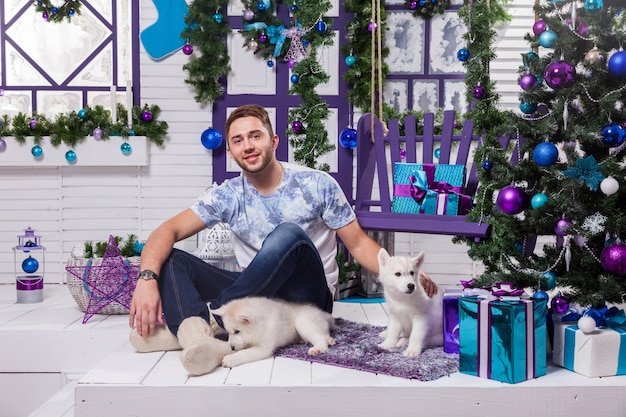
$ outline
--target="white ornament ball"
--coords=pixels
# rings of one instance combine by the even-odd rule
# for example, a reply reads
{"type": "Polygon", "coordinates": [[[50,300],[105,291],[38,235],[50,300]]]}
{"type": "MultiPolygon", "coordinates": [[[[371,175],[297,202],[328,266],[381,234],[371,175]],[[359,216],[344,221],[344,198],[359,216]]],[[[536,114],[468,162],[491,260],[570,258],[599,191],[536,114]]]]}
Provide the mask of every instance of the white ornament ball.
{"type": "Polygon", "coordinates": [[[583,333],[588,334],[594,331],[596,327],[596,323],[594,319],[592,317],[588,316],[584,316],[579,319],[577,324],[579,329],[583,332],[583,333]]]}
{"type": "Polygon", "coordinates": [[[603,193],[608,196],[614,194],[618,191],[619,187],[619,185],[618,181],[614,178],[609,176],[603,180],[602,180],[600,184],[600,188],[603,193]]]}

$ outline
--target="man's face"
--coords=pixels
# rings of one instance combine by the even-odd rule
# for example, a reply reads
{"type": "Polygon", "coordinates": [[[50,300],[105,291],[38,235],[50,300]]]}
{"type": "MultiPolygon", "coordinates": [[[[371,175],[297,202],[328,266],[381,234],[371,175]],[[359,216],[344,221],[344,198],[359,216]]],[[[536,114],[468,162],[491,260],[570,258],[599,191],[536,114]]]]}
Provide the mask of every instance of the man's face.
{"type": "Polygon", "coordinates": [[[255,117],[242,117],[234,121],[230,126],[228,134],[228,152],[230,156],[245,172],[252,173],[257,173],[262,171],[271,162],[274,157],[274,151],[278,143],[278,136],[270,137],[269,133],[260,120],[255,117]]]}

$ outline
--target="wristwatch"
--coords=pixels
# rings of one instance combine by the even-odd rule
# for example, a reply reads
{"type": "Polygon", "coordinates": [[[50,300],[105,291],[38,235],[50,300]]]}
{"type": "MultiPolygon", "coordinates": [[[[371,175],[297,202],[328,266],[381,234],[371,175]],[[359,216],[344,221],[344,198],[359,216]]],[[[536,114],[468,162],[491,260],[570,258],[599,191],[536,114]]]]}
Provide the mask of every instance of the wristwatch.
{"type": "Polygon", "coordinates": [[[147,270],[142,270],[139,274],[138,278],[145,280],[155,279],[157,281],[159,280],[159,276],[154,272],[146,269],[147,270]]]}

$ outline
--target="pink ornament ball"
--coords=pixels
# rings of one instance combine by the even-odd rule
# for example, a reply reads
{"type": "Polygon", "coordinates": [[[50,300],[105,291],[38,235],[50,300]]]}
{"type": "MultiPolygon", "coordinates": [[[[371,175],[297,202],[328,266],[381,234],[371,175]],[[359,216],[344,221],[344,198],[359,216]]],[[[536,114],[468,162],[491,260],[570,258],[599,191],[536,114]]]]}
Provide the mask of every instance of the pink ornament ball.
{"type": "Polygon", "coordinates": [[[547,29],[547,25],[545,21],[541,20],[538,20],[534,23],[533,28],[533,32],[537,37],[547,29]]]}
{"type": "Polygon", "coordinates": [[[573,224],[570,220],[563,218],[558,220],[555,226],[554,230],[557,235],[562,236],[562,237],[567,235],[568,234],[567,229],[571,227],[573,224]]]}
{"type": "Polygon", "coordinates": [[[528,199],[524,189],[520,187],[510,186],[506,186],[500,190],[496,200],[496,207],[505,214],[512,215],[520,213],[525,209],[528,199]]]}
{"type": "Polygon", "coordinates": [[[600,256],[601,266],[608,272],[615,275],[622,276],[626,274],[626,244],[619,242],[611,244],[604,248],[600,256]]]}

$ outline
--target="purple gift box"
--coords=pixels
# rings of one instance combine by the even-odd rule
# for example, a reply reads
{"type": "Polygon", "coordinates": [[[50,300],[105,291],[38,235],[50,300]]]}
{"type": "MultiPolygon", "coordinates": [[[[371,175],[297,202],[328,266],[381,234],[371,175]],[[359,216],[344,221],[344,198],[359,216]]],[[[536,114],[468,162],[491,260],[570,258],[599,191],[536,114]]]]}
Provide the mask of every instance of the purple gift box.
{"type": "Polygon", "coordinates": [[[443,327],[444,343],[443,348],[445,353],[459,353],[459,298],[464,295],[463,289],[444,289],[443,300],[443,327]]]}

